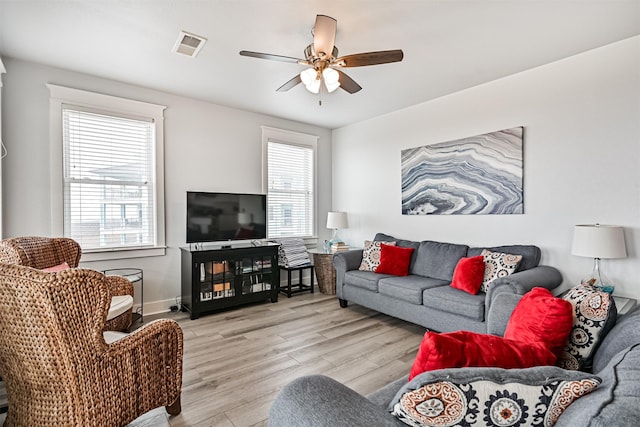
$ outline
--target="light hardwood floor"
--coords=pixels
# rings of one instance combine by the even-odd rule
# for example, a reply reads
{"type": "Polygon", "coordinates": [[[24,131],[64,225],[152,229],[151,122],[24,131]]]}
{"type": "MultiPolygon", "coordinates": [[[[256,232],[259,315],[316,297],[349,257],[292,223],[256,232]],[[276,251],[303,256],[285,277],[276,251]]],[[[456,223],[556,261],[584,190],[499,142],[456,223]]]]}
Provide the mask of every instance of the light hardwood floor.
{"type": "MultiPolygon", "coordinates": [[[[236,427],[265,426],[271,404],[279,390],[290,381],[300,376],[312,374],[325,374],[364,394],[372,392],[389,382],[408,373],[425,329],[353,304],[345,309],[340,308],[334,295],[316,294],[297,294],[289,299],[281,294],[277,303],[262,303],[204,316],[196,320],[190,320],[187,314],[179,312],[145,317],[145,324],[159,317],[172,318],[179,322],[184,332],[182,414],[169,419],[170,427],[197,426],[236,427]]],[[[0,423],[5,419],[2,413],[0,423]]]]}
{"type": "Polygon", "coordinates": [[[170,426],[206,426],[237,427],[266,425],[269,408],[278,391],[291,380],[303,375],[322,374],[329,376],[364,394],[372,392],[389,382],[408,373],[425,329],[378,313],[356,305],[341,310],[334,295],[316,294],[298,294],[290,298],[281,295],[277,304],[268,302],[201,317],[192,321],[182,313],[165,316],[177,319],[184,331],[184,357],[182,413],[170,419],[170,426]]]}

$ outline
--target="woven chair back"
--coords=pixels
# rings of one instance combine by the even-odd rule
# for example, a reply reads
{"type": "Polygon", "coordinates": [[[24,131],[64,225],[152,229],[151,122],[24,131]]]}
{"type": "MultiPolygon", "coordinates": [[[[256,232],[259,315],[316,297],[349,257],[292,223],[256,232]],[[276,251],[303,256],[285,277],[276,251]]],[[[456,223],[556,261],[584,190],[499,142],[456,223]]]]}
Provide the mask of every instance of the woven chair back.
{"type": "Polygon", "coordinates": [[[28,237],[18,237],[0,240],[0,262],[28,266],[33,268],[40,269],[56,266],[66,262],[69,266],[73,268],[77,267],[80,261],[81,253],[80,245],[74,240],[69,238],[53,237],[26,236],[28,237]]]}
{"type": "Polygon", "coordinates": [[[0,263],[0,374],[5,382],[10,404],[8,423],[22,425],[20,420],[39,425],[50,425],[52,414],[65,410],[64,420],[87,419],[83,412],[88,408],[86,388],[94,387],[99,378],[92,378],[96,366],[100,364],[100,355],[108,348],[101,334],[110,300],[103,274],[92,270],[77,269],[48,274],[29,267],[0,263]]]}

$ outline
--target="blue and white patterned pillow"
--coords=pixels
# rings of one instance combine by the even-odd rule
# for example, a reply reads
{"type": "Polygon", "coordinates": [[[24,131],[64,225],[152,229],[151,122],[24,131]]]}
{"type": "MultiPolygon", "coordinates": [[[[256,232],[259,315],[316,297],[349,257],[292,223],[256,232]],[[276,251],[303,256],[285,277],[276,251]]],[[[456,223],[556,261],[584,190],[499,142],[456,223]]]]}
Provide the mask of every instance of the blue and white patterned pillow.
{"type": "Polygon", "coordinates": [[[576,371],[566,371],[556,367],[546,366],[542,367],[523,369],[479,368],[449,369],[427,372],[416,377],[402,388],[391,402],[389,409],[392,414],[405,424],[416,427],[429,426],[553,426],[564,410],[576,400],[594,390],[601,383],[601,379],[593,375],[576,371]]]}

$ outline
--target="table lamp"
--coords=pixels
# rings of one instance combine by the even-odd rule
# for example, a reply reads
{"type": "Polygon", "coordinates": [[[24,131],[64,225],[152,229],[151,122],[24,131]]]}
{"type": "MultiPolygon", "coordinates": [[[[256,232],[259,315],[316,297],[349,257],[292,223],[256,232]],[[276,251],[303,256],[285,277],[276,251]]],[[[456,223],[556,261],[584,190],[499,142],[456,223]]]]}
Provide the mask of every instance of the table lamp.
{"type": "Polygon", "coordinates": [[[326,228],[334,230],[331,240],[329,242],[329,249],[335,244],[342,241],[338,236],[338,229],[343,229],[348,228],[347,216],[346,212],[328,212],[326,228]]]}
{"type": "Polygon", "coordinates": [[[623,227],[610,225],[592,224],[584,224],[574,226],[574,231],[572,249],[572,254],[577,256],[592,257],[594,260],[594,265],[592,273],[581,281],[583,283],[589,283],[599,288],[603,291],[612,294],[615,288],[611,281],[606,278],[602,272],[600,266],[600,260],[610,258],[625,258],[627,255],[623,227]]]}

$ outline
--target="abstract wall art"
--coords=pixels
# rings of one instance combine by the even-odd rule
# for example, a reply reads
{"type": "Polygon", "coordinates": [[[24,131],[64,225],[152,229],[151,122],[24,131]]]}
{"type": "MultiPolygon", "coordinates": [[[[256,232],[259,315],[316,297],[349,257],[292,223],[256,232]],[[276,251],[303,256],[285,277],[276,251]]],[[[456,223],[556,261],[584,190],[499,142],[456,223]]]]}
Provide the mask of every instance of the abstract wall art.
{"type": "Polygon", "coordinates": [[[441,143],[402,150],[401,155],[402,197],[402,215],[455,214],[523,214],[523,126],[508,129],[441,143]]]}

